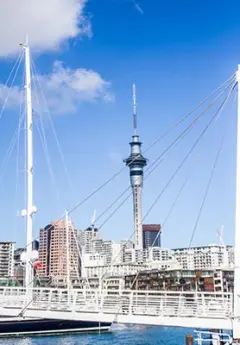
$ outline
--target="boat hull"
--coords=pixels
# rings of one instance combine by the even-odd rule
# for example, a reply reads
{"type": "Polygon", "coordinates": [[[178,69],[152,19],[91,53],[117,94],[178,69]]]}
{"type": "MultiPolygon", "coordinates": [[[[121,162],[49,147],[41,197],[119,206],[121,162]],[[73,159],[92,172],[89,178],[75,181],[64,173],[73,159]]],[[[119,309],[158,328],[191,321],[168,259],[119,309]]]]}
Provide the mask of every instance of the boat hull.
{"type": "Polygon", "coordinates": [[[9,319],[0,319],[0,337],[9,337],[32,336],[57,335],[58,334],[83,333],[96,333],[109,332],[111,327],[111,323],[103,323],[88,321],[65,320],[51,319],[31,319],[27,318],[9,319]]]}

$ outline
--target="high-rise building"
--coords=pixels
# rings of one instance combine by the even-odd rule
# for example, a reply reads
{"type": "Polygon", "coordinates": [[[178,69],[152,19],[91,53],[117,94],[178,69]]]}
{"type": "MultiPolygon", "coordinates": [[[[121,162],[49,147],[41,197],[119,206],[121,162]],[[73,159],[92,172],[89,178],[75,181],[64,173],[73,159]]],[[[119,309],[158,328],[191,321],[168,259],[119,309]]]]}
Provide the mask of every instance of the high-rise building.
{"type": "Polygon", "coordinates": [[[132,188],[133,198],[133,209],[134,229],[134,233],[135,249],[142,251],[143,247],[142,224],[142,198],[143,176],[143,172],[144,168],[147,164],[147,159],[143,157],[141,150],[141,145],[143,144],[139,141],[139,137],[137,134],[137,124],[136,101],[136,89],[134,84],[133,86],[133,125],[134,131],[130,145],[131,149],[130,156],[126,159],[124,161],[129,168],[130,172],[130,179],[132,188]]]}
{"type": "Polygon", "coordinates": [[[160,224],[145,224],[142,226],[143,236],[143,248],[146,249],[153,246],[154,247],[161,247],[161,228],[160,224]]]}
{"type": "Polygon", "coordinates": [[[80,230],[78,233],[78,241],[81,248],[83,249],[84,253],[89,254],[93,252],[94,241],[101,239],[98,229],[93,226],[91,227],[90,227],[85,230],[80,230]]]}
{"type": "Polygon", "coordinates": [[[13,277],[14,275],[14,250],[15,244],[12,242],[0,242],[0,277],[13,277]]]}
{"type": "Polygon", "coordinates": [[[33,240],[32,247],[32,249],[38,251],[39,249],[39,241],[35,240],[33,240]]]}
{"type": "Polygon", "coordinates": [[[44,228],[40,229],[39,244],[39,259],[41,266],[38,271],[39,276],[46,276],[62,278],[66,278],[68,275],[72,279],[79,277],[79,260],[77,240],[77,231],[74,227],[73,223],[69,221],[68,229],[66,228],[66,224],[65,220],[56,222],[52,222],[44,228]],[[66,260],[69,258],[69,261],[66,260]]]}
{"type": "Polygon", "coordinates": [[[21,255],[26,252],[26,249],[24,248],[16,248],[14,251],[14,277],[18,280],[24,282],[25,276],[25,265],[21,260],[21,255]]]}

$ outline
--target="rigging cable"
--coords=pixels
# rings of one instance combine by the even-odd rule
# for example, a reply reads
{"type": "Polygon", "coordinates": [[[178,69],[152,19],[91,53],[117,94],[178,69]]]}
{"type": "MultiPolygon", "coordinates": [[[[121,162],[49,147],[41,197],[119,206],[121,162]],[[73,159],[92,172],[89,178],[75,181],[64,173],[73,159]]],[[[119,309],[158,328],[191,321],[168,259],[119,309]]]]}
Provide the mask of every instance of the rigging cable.
{"type": "Polygon", "coordinates": [[[143,222],[145,219],[151,211],[158,201],[176,175],[193,151],[198,144],[201,139],[204,135],[208,129],[212,124],[218,118],[230,96],[232,92],[236,85],[236,83],[235,83],[228,94],[225,98],[221,105],[215,113],[214,115],[195,142],[194,144],[178,167],[175,172],[171,177],[165,187],[162,191],[157,197],[154,201],[152,205],[148,211],[145,215],[143,219],[143,222]]]}
{"type": "MultiPolygon", "coordinates": [[[[150,175],[157,167],[162,162],[161,158],[167,156],[164,156],[167,152],[178,144],[179,140],[181,140],[192,127],[196,124],[206,111],[210,109],[222,95],[229,87],[233,84],[232,77],[227,80],[231,80],[231,84],[230,82],[221,93],[216,97],[214,99],[197,117],[194,121],[192,121],[178,137],[162,152],[146,170],[146,172],[153,167],[152,171],[149,172],[150,175]],[[153,166],[157,163],[158,163],[154,168],[153,166]]],[[[100,219],[121,197],[122,196],[129,190],[131,189],[131,186],[130,186],[126,188],[126,189],[120,196],[115,199],[109,207],[104,211],[100,215],[96,220],[96,221],[100,219]]],[[[90,194],[89,196],[79,203],[73,208],[69,211],[69,214],[73,212],[92,196],[94,194],[90,194]]],[[[123,202],[121,204],[117,209],[118,210],[124,203],[127,199],[126,197],[123,202]]],[[[101,185],[96,191],[102,189],[104,185],[101,185]]],[[[125,169],[125,167],[118,171],[118,173],[119,173],[125,169]]],[[[130,197],[132,193],[129,193],[128,197],[130,197]]],[[[133,158],[132,163],[133,161],[138,158],[133,158]]],[[[109,182],[111,181],[109,179],[105,185],[109,182]]],[[[60,221],[64,218],[63,217],[58,220],[60,221]]],[[[144,177],[145,180],[148,176],[148,175],[144,177]]],[[[222,84],[223,85],[227,84],[226,83],[226,82],[222,84]]],[[[220,87],[216,90],[218,90],[222,87],[220,87]]],[[[111,214],[113,215],[116,211],[111,214]]],[[[116,176],[116,174],[112,176],[116,176]]],[[[190,114],[191,112],[187,113],[190,114]]],[[[28,245],[27,243],[26,248],[28,245]]],[[[179,120],[178,123],[180,122],[179,120]]],[[[172,128],[174,127],[173,125],[172,128]]]]}
{"type": "MultiPolygon", "coordinates": [[[[152,210],[168,187],[182,167],[194,150],[207,131],[220,115],[222,111],[232,92],[236,85],[236,83],[235,83],[228,94],[227,95],[224,99],[220,106],[214,114],[203,130],[200,134],[187,154],[178,166],[174,173],[173,173],[168,181],[157,197],[152,204],[144,216],[140,225],[139,223],[139,226],[141,226],[146,218],[152,210]]],[[[129,242],[132,238],[135,232],[133,232],[129,239],[126,241],[129,242]]],[[[115,214],[118,209],[118,207],[111,215],[115,214]]],[[[113,263],[115,262],[118,257],[116,257],[113,263]]],[[[107,273],[107,269],[103,276],[107,273]]],[[[100,225],[99,230],[101,227],[100,225]]]]}
{"type": "MultiPolygon", "coordinates": [[[[40,126],[39,126],[37,121],[35,121],[43,151],[44,152],[47,165],[53,190],[57,191],[56,192],[56,199],[59,200],[59,196],[60,194],[53,168],[52,169],[51,159],[48,147],[47,139],[44,128],[42,116],[41,114],[38,114],[36,110],[34,110],[34,114],[38,116],[40,124],[40,126]]],[[[33,84],[35,88],[36,106],[40,107],[40,100],[38,96],[37,87],[37,76],[35,72],[35,77],[33,74],[33,84]]],[[[34,66],[33,61],[34,60],[30,59],[32,70],[34,73],[34,66]]]]}
{"type": "Polygon", "coordinates": [[[211,184],[214,174],[219,158],[220,154],[221,153],[224,141],[225,138],[222,138],[220,145],[218,149],[216,157],[211,171],[210,175],[205,192],[203,197],[199,211],[197,217],[197,219],[194,226],[191,237],[190,239],[188,248],[190,248],[192,244],[196,230],[198,226],[201,215],[206,201],[211,184]]]}
{"type": "MultiPolygon", "coordinates": [[[[152,168],[153,167],[152,172],[151,170],[149,174],[150,174],[156,169],[163,160],[160,159],[167,153],[167,152],[178,144],[181,139],[185,137],[185,136],[196,124],[200,119],[216,102],[228,88],[232,86],[235,81],[233,81],[209,104],[197,117],[197,118],[188,125],[183,132],[181,132],[179,136],[159,155],[149,167],[147,167],[146,172],[152,168]],[[154,167],[154,164],[156,164],[156,167],[154,167]]],[[[78,208],[84,203],[98,191],[107,185],[110,181],[111,180],[107,180],[105,184],[100,186],[100,187],[84,199],[69,211],[69,214],[73,212],[78,208]]],[[[131,186],[129,186],[111,205],[110,207],[118,201],[120,197],[126,193],[130,188],[131,190],[131,186]]],[[[121,173],[125,168],[124,166],[117,174],[121,173]]],[[[101,215],[95,220],[97,221],[103,215],[101,215]]],[[[131,164],[136,158],[135,158],[128,164],[131,164]]],[[[118,175],[114,174],[112,179],[118,175]]],[[[125,202],[128,199],[126,198],[125,202]]]]}
{"type": "MultiPolygon", "coordinates": [[[[200,218],[210,187],[211,183],[219,158],[223,145],[225,137],[225,134],[222,138],[214,163],[213,167],[212,167],[210,176],[204,195],[199,212],[197,218],[191,237],[191,239],[189,243],[189,248],[191,247],[192,243],[200,218]]],[[[183,183],[171,207],[163,223],[162,228],[164,227],[172,212],[180,196],[188,181],[190,176],[188,176],[183,183]]],[[[136,274],[130,288],[133,289],[136,282],[140,272],[140,269],[136,274]]],[[[223,104],[222,106],[224,106],[236,86],[236,82],[229,94],[228,96],[227,94],[226,100],[223,104]]],[[[150,248],[151,249],[153,250],[153,248],[156,242],[160,235],[160,231],[155,238],[150,248]]],[[[218,113],[218,115],[215,120],[215,124],[220,115],[220,113],[218,113]]],[[[223,107],[220,109],[222,110],[224,108],[223,107]]]]}
{"type": "MultiPolygon", "coordinates": [[[[218,149],[216,157],[212,168],[208,182],[205,190],[204,194],[199,211],[197,215],[197,218],[192,232],[188,247],[190,248],[192,244],[196,230],[198,226],[203,209],[205,205],[205,204],[208,194],[209,191],[216,167],[218,163],[219,157],[221,153],[225,138],[225,136],[224,134],[221,140],[220,145],[218,149]]],[[[237,82],[234,86],[234,89],[237,84],[237,82]]]]}
{"type": "MultiPolygon", "coordinates": [[[[232,82],[232,79],[234,77],[231,77],[225,82],[208,97],[197,106],[190,112],[181,119],[183,120],[178,121],[176,124],[172,126],[170,130],[169,130],[153,143],[148,149],[143,152],[145,152],[148,150],[158,142],[172,130],[175,128],[182,122],[201,105],[205,103],[207,99],[208,99],[219,90],[230,80],[231,82],[227,87],[228,88],[232,82]]],[[[69,213],[74,211],[75,210],[93,195],[102,188],[122,171],[127,167],[125,167],[116,173],[102,185],[76,206],[72,209],[69,213]]],[[[174,143],[176,143],[185,133],[186,135],[187,130],[193,126],[191,123],[180,136],[176,139],[174,143]]],[[[166,153],[166,149],[163,154],[166,153]]],[[[193,122],[196,123],[196,120],[193,122]]],[[[209,109],[209,105],[208,108],[206,109],[209,109]]],[[[173,145],[172,143],[171,148],[173,145]]],[[[219,97],[220,96],[216,97],[219,98],[219,97]]]]}
{"type": "MultiPolygon", "coordinates": [[[[152,143],[147,149],[143,151],[143,154],[150,150],[153,147],[172,131],[177,127],[191,115],[197,109],[201,106],[209,99],[218,91],[222,89],[225,84],[229,83],[228,87],[232,84],[235,73],[232,76],[226,80],[222,85],[215,90],[207,97],[179,120],[171,127],[152,143]]],[[[125,166],[115,173],[101,185],[92,192],[78,203],[78,204],[69,211],[69,214],[73,212],[87,201],[107,185],[125,170],[127,166],[125,166]]],[[[129,164],[133,163],[135,160],[139,158],[139,156],[136,156],[129,164]]]]}
{"type": "Polygon", "coordinates": [[[50,110],[47,103],[46,98],[43,91],[37,72],[37,70],[34,62],[32,58],[31,60],[32,66],[32,70],[34,71],[36,80],[36,85],[37,83],[39,88],[44,104],[45,104],[46,112],[48,116],[49,121],[52,129],[53,134],[59,153],[63,166],[65,174],[69,184],[71,191],[73,191],[73,187],[69,172],[66,164],[65,161],[63,153],[57,133],[55,129],[51,114],[50,110]]]}
{"type": "MultiPolygon", "coordinates": [[[[174,173],[164,188],[161,193],[162,194],[158,196],[157,200],[155,200],[152,206],[158,201],[161,196],[165,191],[185,162],[198,143],[201,138],[200,136],[195,143],[195,144],[188,153],[184,161],[183,160],[175,173],[174,173]]],[[[131,191],[128,195],[118,206],[109,216],[99,228],[100,230],[106,222],[115,214],[118,210],[127,200],[132,194],[132,192],[131,191]]],[[[156,169],[158,165],[154,165],[157,160],[159,165],[163,161],[158,161],[162,156],[165,152],[166,153],[169,148],[167,148],[161,155],[157,157],[157,158],[152,164],[149,168],[151,168],[152,165],[153,167],[153,168],[145,178],[144,176],[144,180],[149,177],[150,174],[156,169]]],[[[216,111],[214,116],[210,122],[209,127],[210,125],[212,121],[216,121],[219,116],[223,106],[229,97],[227,95],[219,109],[216,111]]],[[[143,219],[144,222],[144,220],[151,211],[152,209],[151,207],[148,212],[143,219]]],[[[127,190],[132,189],[130,185],[121,195],[122,196],[127,190]]],[[[203,130],[202,136],[203,136],[208,128],[208,127],[205,127],[204,132],[203,130]]],[[[181,138],[186,134],[185,131],[181,134],[181,138]]],[[[233,84],[230,93],[231,93],[233,89],[235,84],[233,84]]],[[[97,218],[98,220],[106,210],[97,218]]],[[[111,205],[115,203],[116,200],[111,204],[111,205]]],[[[192,124],[190,124],[190,129],[192,126],[192,124]]],[[[172,147],[172,143],[171,145],[168,147],[172,147]]],[[[150,169],[146,169],[147,172],[150,169]]],[[[176,143],[176,140],[173,142],[176,143]]],[[[119,197],[116,199],[119,200],[119,197]]],[[[108,206],[107,211],[109,208],[108,206]]]]}
{"type": "MultiPolygon", "coordinates": [[[[18,125],[13,135],[8,148],[3,159],[3,161],[0,170],[0,187],[2,184],[2,180],[4,176],[10,159],[14,148],[17,141],[19,129],[19,125],[18,125]]],[[[23,113],[20,122],[20,127],[23,122],[24,118],[24,114],[23,113]]]]}
{"type": "Polygon", "coordinates": [[[18,57],[11,71],[5,84],[2,89],[2,93],[6,88],[8,88],[7,95],[1,109],[0,114],[0,118],[1,120],[4,111],[6,107],[10,94],[18,72],[23,58],[23,53],[22,50],[18,57]],[[13,75],[13,78],[11,83],[9,87],[7,86],[12,76],[13,75]],[[14,74],[14,76],[13,73],[16,67],[16,70],[14,74]]]}
{"type": "MultiPolygon", "coordinates": [[[[174,147],[178,141],[186,135],[187,131],[192,128],[194,124],[196,124],[198,120],[206,111],[206,109],[204,109],[192,123],[186,128],[170,146],[166,149],[164,151],[157,159],[158,160],[172,147],[174,147]]],[[[103,227],[103,226],[117,211],[126,201],[131,195],[133,193],[129,193],[129,194],[121,203],[111,214],[104,222],[99,228],[99,229],[103,227]]],[[[216,97],[211,103],[211,104],[207,106],[207,109],[209,109],[217,100],[222,94],[222,91],[221,94],[216,97]]],[[[157,166],[156,166],[148,173],[150,174],[155,170],[157,166]]],[[[75,208],[70,211],[69,214],[74,211],[77,207],[75,205],[75,208]]],[[[143,220],[144,220],[151,210],[149,210],[148,214],[146,214],[143,220]]],[[[216,113],[214,118],[216,118],[218,114],[219,113],[216,113]]],[[[168,185],[172,182],[170,181],[169,181],[168,185]]],[[[230,84],[226,87],[229,88],[230,84]]],[[[155,164],[156,160],[152,163],[155,164]]],[[[129,187],[128,187],[126,191],[129,190],[129,187]]],[[[151,168],[152,165],[151,164],[149,168],[151,168]]],[[[132,238],[133,234],[132,235],[129,240],[132,238]]],[[[111,203],[114,204],[115,202],[111,203]]],[[[172,176],[172,178],[171,181],[173,178],[172,176]]],[[[98,217],[99,218],[101,215],[98,217]]],[[[62,218],[59,220],[60,221],[62,218]]]]}

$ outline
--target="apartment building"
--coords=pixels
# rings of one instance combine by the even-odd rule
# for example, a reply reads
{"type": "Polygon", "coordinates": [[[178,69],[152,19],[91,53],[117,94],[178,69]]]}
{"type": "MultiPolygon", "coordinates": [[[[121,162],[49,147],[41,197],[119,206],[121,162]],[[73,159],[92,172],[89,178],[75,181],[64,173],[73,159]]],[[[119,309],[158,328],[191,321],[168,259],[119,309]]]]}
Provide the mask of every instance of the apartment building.
{"type": "Polygon", "coordinates": [[[221,267],[229,267],[233,266],[234,262],[234,252],[232,246],[226,246],[213,244],[206,246],[198,247],[182,248],[172,249],[173,256],[181,265],[183,269],[197,270],[208,269],[213,269],[221,267]]]}
{"type": "Polygon", "coordinates": [[[170,249],[166,248],[156,247],[151,247],[153,248],[148,248],[147,255],[147,259],[150,261],[167,261],[172,259],[173,255],[172,251],[170,249]]]}
{"type": "Polygon", "coordinates": [[[61,278],[66,277],[69,275],[71,279],[75,279],[79,277],[80,271],[80,267],[78,251],[77,236],[77,231],[74,227],[73,223],[70,220],[67,228],[65,220],[62,220],[57,222],[52,222],[42,229],[40,229],[39,244],[39,259],[41,266],[38,270],[38,275],[46,277],[57,277],[61,278]],[[67,258],[69,258],[69,266],[67,262],[67,258]]]}
{"type": "Polygon", "coordinates": [[[0,242],[0,277],[14,277],[14,253],[15,243],[11,242],[0,242]]]}

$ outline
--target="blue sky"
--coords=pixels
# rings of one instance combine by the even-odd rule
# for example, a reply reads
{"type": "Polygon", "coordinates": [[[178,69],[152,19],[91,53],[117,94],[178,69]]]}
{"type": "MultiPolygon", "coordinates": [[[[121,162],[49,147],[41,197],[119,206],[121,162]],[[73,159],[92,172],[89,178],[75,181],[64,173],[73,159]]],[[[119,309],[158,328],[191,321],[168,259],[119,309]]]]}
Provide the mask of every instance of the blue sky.
{"type": "MultiPolygon", "coordinates": [[[[43,151],[35,127],[35,188],[34,201],[39,210],[34,220],[34,233],[37,238],[40,227],[60,217],[66,208],[70,209],[100,185],[123,166],[122,160],[129,154],[129,143],[132,132],[131,86],[134,81],[137,86],[139,134],[145,149],[176,121],[234,73],[240,60],[240,36],[239,15],[240,5],[235,1],[228,3],[213,1],[209,2],[175,1],[162,2],[154,0],[103,0],[71,1],[83,20],[85,27],[77,35],[75,23],[71,32],[65,29],[57,14],[53,24],[56,37],[44,33],[45,28],[34,27],[36,21],[27,28],[33,47],[33,58],[51,110],[53,123],[59,139],[71,184],[66,176],[50,124],[44,116],[45,132],[57,187],[52,185],[43,151]],[[81,90],[83,84],[73,96],[65,84],[63,89],[53,88],[53,80],[50,76],[69,76],[82,78],[86,70],[97,78],[87,79],[94,84],[93,89],[81,90]],[[53,64],[57,61],[63,62],[54,73],[53,64]]],[[[215,126],[208,134],[195,153],[149,215],[145,222],[162,223],[184,179],[191,170],[193,162],[197,161],[195,169],[187,186],[163,231],[163,247],[176,247],[188,245],[210,172],[222,133],[226,130],[226,138],[214,179],[192,244],[199,245],[217,242],[216,229],[224,224],[224,241],[233,244],[234,226],[235,179],[235,138],[236,106],[232,101],[215,126]]],[[[19,245],[25,245],[24,221],[15,215],[24,205],[22,186],[16,194],[16,148],[14,150],[2,181],[0,200],[0,240],[16,240],[19,245]]],[[[203,128],[206,123],[206,118],[145,182],[143,196],[143,215],[147,210],[203,128]]],[[[100,214],[129,184],[128,172],[126,168],[114,181],[72,214],[72,218],[78,229],[88,227],[94,209],[100,214]]],[[[104,238],[116,240],[128,238],[132,232],[132,208],[130,199],[101,230],[104,238]]],[[[19,84],[21,79],[21,72],[17,79],[13,96],[10,100],[12,107],[8,107],[0,122],[1,131],[0,142],[0,160],[4,157],[17,124],[19,112],[17,105],[19,84]]],[[[0,82],[4,84],[15,60],[15,41],[24,37],[24,32],[19,33],[18,26],[25,17],[21,13],[19,21],[5,29],[12,41],[0,51],[0,82]]],[[[154,160],[185,126],[183,126],[147,153],[150,162],[154,160]]],[[[23,158],[21,153],[20,160],[19,183],[23,183],[23,158]]],[[[0,43],[6,38],[0,35],[0,43]]],[[[23,137],[20,146],[23,153],[23,137]]]]}

